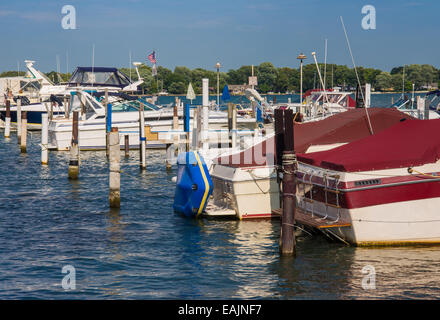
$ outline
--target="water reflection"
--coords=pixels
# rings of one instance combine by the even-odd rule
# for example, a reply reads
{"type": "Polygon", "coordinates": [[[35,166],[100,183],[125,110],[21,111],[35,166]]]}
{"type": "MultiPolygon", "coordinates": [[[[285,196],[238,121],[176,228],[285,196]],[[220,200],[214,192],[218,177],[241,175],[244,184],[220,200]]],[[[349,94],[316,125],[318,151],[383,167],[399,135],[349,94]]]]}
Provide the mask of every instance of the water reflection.
{"type": "Polygon", "coordinates": [[[106,228],[108,237],[108,241],[109,247],[106,251],[110,254],[108,262],[119,267],[111,271],[111,276],[109,279],[110,283],[103,283],[104,287],[102,287],[103,292],[111,296],[121,296],[127,291],[122,284],[122,279],[128,272],[122,267],[124,259],[126,258],[126,254],[121,247],[125,240],[124,230],[124,226],[119,208],[110,208],[108,212],[105,214],[108,224],[106,228]]]}

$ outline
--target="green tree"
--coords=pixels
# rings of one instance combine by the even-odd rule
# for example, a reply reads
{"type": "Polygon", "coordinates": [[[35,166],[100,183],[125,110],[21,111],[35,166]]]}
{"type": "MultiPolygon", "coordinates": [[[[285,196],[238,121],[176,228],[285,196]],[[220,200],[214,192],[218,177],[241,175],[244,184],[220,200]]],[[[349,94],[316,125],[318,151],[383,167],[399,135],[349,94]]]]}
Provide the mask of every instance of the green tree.
{"type": "Polygon", "coordinates": [[[266,93],[270,91],[274,91],[275,90],[276,80],[278,76],[278,70],[274,67],[272,63],[268,62],[263,62],[256,68],[256,72],[258,79],[258,87],[262,93],[266,93]]]}
{"type": "Polygon", "coordinates": [[[0,78],[6,77],[10,77],[23,76],[26,74],[24,71],[5,71],[0,74],[0,78]]]}
{"type": "Polygon", "coordinates": [[[376,77],[376,89],[383,91],[392,87],[392,77],[390,73],[386,72],[382,72],[377,76],[376,77]]]}

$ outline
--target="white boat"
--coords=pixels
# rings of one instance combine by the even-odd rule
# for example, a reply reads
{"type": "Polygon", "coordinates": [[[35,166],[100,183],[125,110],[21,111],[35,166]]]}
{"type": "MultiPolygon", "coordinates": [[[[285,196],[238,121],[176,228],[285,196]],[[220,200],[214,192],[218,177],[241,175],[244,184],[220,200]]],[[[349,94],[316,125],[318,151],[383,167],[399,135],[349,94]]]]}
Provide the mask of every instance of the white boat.
{"type": "MultiPolygon", "coordinates": [[[[11,103],[11,121],[12,125],[16,125],[17,117],[16,112],[17,110],[16,101],[21,99],[21,111],[27,111],[28,126],[30,130],[36,130],[41,129],[41,113],[49,113],[55,116],[64,115],[68,110],[69,97],[71,91],[86,89],[113,92],[129,92],[136,91],[138,87],[143,81],[141,78],[135,82],[131,82],[128,77],[115,68],[91,67],[77,67],[68,83],[61,85],[55,85],[41,72],[33,67],[34,61],[26,60],[26,66],[28,70],[28,78],[35,82],[32,86],[38,88],[38,91],[32,91],[28,94],[24,93],[18,93],[9,99],[11,103]]],[[[0,106],[0,116],[4,121],[6,110],[6,106],[0,106]]],[[[112,102],[112,97],[109,98],[110,102],[112,102]]]]}
{"type": "MultiPolygon", "coordinates": [[[[210,216],[230,215],[239,219],[256,218],[263,218],[279,216],[273,211],[280,208],[280,196],[279,189],[280,180],[277,176],[275,141],[274,136],[269,136],[266,140],[240,152],[226,156],[222,156],[215,160],[210,170],[211,178],[214,186],[213,194],[203,215],[210,216]]],[[[294,127],[295,133],[295,148],[297,153],[307,153],[332,149],[353,141],[363,138],[371,134],[364,108],[337,114],[319,121],[304,123],[296,123],[294,127]]],[[[370,108],[368,114],[375,134],[397,123],[403,119],[415,119],[410,116],[396,110],[388,108],[370,108]]]]}
{"type": "MultiPolygon", "coordinates": [[[[106,145],[105,133],[106,125],[105,119],[106,115],[105,108],[90,94],[84,91],[76,91],[71,97],[69,115],[74,111],[82,111],[79,123],[79,142],[81,150],[98,150],[105,149],[106,145]]],[[[162,148],[174,142],[174,136],[184,134],[183,130],[174,130],[172,126],[174,113],[172,108],[160,108],[154,105],[143,102],[145,123],[149,133],[147,137],[147,147],[154,148],[162,148]]],[[[112,126],[117,127],[121,136],[128,135],[131,148],[139,148],[139,100],[123,100],[112,102],[112,126]]],[[[68,150],[71,142],[72,126],[71,116],[70,119],[56,118],[49,124],[49,148],[59,150],[68,150]]],[[[228,141],[228,133],[227,128],[228,122],[227,113],[209,110],[209,132],[208,139],[211,144],[216,144],[228,141]]],[[[255,125],[254,119],[241,117],[237,119],[237,129],[250,131],[255,125]]],[[[183,129],[183,108],[178,108],[179,127],[183,129]]],[[[194,110],[190,110],[190,126],[193,127],[194,110]]],[[[120,139],[122,148],[124,144],[124,139],[120,139]]],[[[190,141],[192,138],[192,133],[190,133],[190,141]]]]}
{"type": "Polygon", "coordinates": [[[440,119],[433,120],[417,120],[401,122],[376,134],[324,152],[298,155],[297,186],[297,205],[300,223],[321,231],[330,236],[355,245],[387,245],[440,243],[440,214],[438,209],[440,205],[440,139],[438,133],[440,129],[440,119]]]}

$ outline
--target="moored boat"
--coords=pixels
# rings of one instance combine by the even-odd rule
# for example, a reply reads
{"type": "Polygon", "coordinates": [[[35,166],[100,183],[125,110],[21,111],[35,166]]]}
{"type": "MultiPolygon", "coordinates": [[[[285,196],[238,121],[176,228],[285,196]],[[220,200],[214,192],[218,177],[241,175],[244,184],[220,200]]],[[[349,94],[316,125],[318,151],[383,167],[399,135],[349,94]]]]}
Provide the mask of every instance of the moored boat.
{"type": "MultiPolygon", "coordinates": [[[[239,219],[254,218],[264,218],[278,216],[273,210],[280,208],[280,195],[279,190],[280,179],[277,174],[275,138],[273,136],[243,151],[216,159],[210,171],[214,187],[213,196],[210,200],[204,214],[209,216],[222,215],[234,216],[239,219]]],[[[304,153],[333,149],[348,143],[372,135],[364,108],[346,111],[319,121],[295,124],[294,131],[295,148],[297,152],[304,153]]],[[[403,119],[415,119],[394,109],[372,108],[369,112],[369,117],[375,134],[398,123],[403,119]]]]}
{"type": "Polygon", "coordinates": [[[298,154],[297,187],[297,206],[301,221],[308,226],[321,229],[324,233],[355,245],[385,245],[427,243],[440,243],[440,215],[438,210],[440,203],[440,139],[437,134],[440,129],[440,120],[421,120],[403,121],[383,131],[334,149],[307,154],[298,154]]]}

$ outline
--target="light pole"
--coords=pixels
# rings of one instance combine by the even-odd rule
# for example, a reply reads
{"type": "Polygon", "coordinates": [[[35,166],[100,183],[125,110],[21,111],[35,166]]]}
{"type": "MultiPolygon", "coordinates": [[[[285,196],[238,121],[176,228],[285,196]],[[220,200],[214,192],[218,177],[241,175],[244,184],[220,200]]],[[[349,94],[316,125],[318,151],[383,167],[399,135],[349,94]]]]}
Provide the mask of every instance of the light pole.
{"type": "Polygon", "coordinates": [[[217,106],[219,106],[219,72],[221,65],[218,61],[215,66],[217,70],[217,106]]]}
{"type": "Polygon", "coordinates": [[[304,61],[307,57],[302,53],[296,58],[300,60],[300,103],[302,106],[303,98],[302,91],[303,73],[303,59],[304,61]]]}

